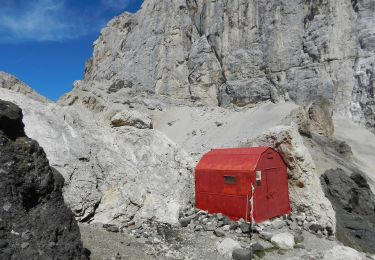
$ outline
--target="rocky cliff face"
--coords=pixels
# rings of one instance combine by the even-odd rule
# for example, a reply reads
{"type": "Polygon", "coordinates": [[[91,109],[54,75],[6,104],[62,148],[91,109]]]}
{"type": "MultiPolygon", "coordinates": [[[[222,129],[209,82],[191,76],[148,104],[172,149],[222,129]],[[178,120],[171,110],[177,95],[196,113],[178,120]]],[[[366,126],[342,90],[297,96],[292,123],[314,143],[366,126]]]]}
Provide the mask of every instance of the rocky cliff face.
{"type": "Polygon", "coordinates": [[[244,107],[268,100],[275,102],[285,99],[290,99],[301,105],[308,106],[318,96],[323,96],[331,101],[333,112],[344,115],[374,131],[375,123],[374,77],[375,69],[375,0],[337,1],[331,0],[307,1],[288,0],[268,1],[182,0],[175,1],[165,0],[146,0],[138,13],[134,14],[125,13],[110,21],[94,45],[93,57],[87,62],[84,80],[76,82],[74,91],[63,99],[63,103],[70,104],[80,98],[82,102],[100,110],[109,101],[122,103],[137,101],[137,97],[144,95],[159,97],[182,103],[244,107]]]}
{"type": "Polygon", "coordinates": [[[78,220],[85,221],[117,224],[122,226],[131,225],[146,219],[154,219],[161,222],[178,223],[179,210],[187,203],[192,200],[193,190],[192,162],[190,156],[180,149],[175,143],[160,132],[153,129],[149,119],[140,112],[126,110],[121,106],[114,104],[101,113],[97,113],[89,109],[84,105],[63,107],[47,101],[40,101],[40,98],[33,98],[23,93],[27,86],[23,86],[16,91],[0,88],[0,97],[13,102],[20,106],[24,111],[25,132],[31,137],[36,139],[45,150],[51,163],[65,178],[64,193],[64,198],[78,220]]]}
{"type": "Polygon", "coordinates": [[[21,110],[12,103],[0,100],[0,208],[0,259],[89,259],[87,251],[83,248],[80,238],[79,228],[70,209],[65,205],[62,195],[63,178],[57,171],[50,167],[43,149],[34,141],[26,137],[23,127],[21,110]]]}
{"type": "Polygon", "coordinates": [[[357,172],[352,173],[350,176],[341,169],[331,169],[321,176],[323,186],[327,197],[331,202],[336,212],[337,226],[337,236],[340,241],[347,245],[366,252],[375,253],[374,245],[375,243],[375,196],[369,187],[366,180],[361,173],[357,172]]]}

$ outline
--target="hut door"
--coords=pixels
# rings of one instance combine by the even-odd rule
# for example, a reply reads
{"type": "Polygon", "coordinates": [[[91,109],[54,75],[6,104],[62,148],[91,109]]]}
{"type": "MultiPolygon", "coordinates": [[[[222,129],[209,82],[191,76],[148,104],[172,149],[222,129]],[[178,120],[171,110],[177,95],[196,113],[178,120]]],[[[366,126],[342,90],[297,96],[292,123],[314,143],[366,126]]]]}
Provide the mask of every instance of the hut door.
{"type": "Polygon", "coordinates": [[[280,209],[281,204],[278,197],[279,197],[279,192],[278,192],[280,183],[281,184],[285,182],[284,181],[281,177],[283,177],[278,172],[278,168],[275,168],[271,169],[266,169],[265,171],[267,182],[267,192],[266,197],[267,199],[268,211],[270,215],[274,216],[279,215],[281,207],[280,209]]]}

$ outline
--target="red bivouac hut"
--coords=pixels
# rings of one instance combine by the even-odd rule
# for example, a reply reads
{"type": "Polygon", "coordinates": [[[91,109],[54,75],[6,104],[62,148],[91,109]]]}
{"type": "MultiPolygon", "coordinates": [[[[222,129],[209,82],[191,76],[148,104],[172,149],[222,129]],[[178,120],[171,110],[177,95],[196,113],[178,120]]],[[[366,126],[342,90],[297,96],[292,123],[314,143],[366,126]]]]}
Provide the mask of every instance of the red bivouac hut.
{"type": "Polygon", "coordinates": [[[234,220],[242,218],[250,222],[251,220],[251,208],[255,222],[258,223],[279,216],[291,213],[288,188],[288,175],[286,165],[279,153],[270,147],[254,147],[252,148],[244,148],[214,149],[204,155],[196,167],[195,172],[195,183],[196,207],[211,213],[221,213],[234,220]],[[253,207],[249,204],[252,197],[253,207]]]}

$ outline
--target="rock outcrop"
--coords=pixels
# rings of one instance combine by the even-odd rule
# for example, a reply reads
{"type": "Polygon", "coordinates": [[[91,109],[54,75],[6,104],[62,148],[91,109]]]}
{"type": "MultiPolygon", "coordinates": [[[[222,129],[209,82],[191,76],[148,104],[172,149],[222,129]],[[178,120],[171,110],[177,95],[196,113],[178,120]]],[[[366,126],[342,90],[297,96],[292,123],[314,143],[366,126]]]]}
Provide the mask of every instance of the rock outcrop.
{"type": "Polygon", "coordinates": [[[332,0],[317,1],[273,0],[260,1],[190,0],[186,1],[146,0],[143,4],[141,10],[135,14],[125,13],[111,20],[95,42],[93,56],[87,63],[83,80],[76,82],[74,91],[62,99],[62,104],[69,104],[72,99],[80,98],[81,103],[88,99],[95,99],[105,104],[113,101],[124,102],[135,97],[145,95],[196,105],[251,106],[266,100],[277,101],[289,98],[300,105],[309,106],[317,97],[322,96],[332,103],[332,111],[350,118],[374,131],[375,119],[374,78],[375,68],[375,0],[338,1],[332,0]]]}
{"type": "Polygon", "coordinates": [[[132,126],[141,129],[152,128],[152,120],[145,115],[139,112],[135,111],[131,111],[123,110],[123,111],[116,113],[111,119],[111,125],[114,127],[128,126],[132,126]]]}
{"type": "Polygon", "coordinates": [[[23,128],[21,109],[12,103],[0,100],[0,233],[0,259],[89,259],[89,252],[83,248],[80,238],[80,232],[71,210],[65,205],[62,194],[63,178],[57,171],[51,168],[43,150],[35,141],[26,137],[23,128]]]}
{"type": "Polygon", "coordinates": [[[359,173],[353,173],[349,175],[341,169],[331,169],[321,176],[321,181],[327,197],[331,202],[336,212],[337,228],[337,238],[345,244],[345,245],[374,254],[375,252],[374,246],[375,242],[375,196],[370,189],[365,178],[359,173]]]}
{"type": "Polygon", "coordinates": [[[191,158],[172,141],[159,131],[150,128],[151,120],[140,112],[131,111],[131,126],[127,125],[129,117],[124,117],[122,122],[112,128],[111,119],[115,113],[129,113],[128,109],[109,110],[105,109],[101,112],[88,108],[86,104],[64,107],[48,102],[41,102],[26,95],[5,89],[0,88],[0,96],[19,105],[24,111],[25,132],[31,137],[36,139],[44,149],[52,166],[60,172],[66,180],[63,190],[65,200],[79,221],[98,222],[123,226],[153,218],[158,221],[174,224],[178,223],[179,210],[193,198],[193,177],[192,172],[193,166],[191,158]]]}
{"type": "Polygon", "coordinates": [[[319,178],[316,172],[315,164],[309,152],[305,146],[301,137],[295,127],[279,126],[270,129],[259,136],[247,141],[243,146],[268,146],[272,147],[280,153],[288,167],[290,200],[292,205],[292,209],[297,212],[303,212],[307,215],[313,217],[314,221],[325,228],[331,234],[335,232],[335,213],[329,200],[325,197],[320,185],[319,178]]]}

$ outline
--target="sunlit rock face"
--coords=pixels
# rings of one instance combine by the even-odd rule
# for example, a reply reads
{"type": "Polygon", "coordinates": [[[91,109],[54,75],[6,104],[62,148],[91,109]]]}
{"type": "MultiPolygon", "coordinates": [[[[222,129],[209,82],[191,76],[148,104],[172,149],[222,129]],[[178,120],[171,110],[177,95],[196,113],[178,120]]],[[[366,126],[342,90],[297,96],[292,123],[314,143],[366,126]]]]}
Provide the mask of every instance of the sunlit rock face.
{"type": "Polygon", "coordinates": [[[70,104],[78,95],[83,102],[126,102],[142,95],[161,97],[174,101],[199,105],[219,105],[227,107],[235,106],[239,107],[250,106],[268,100],[275,102],[285,99],[290,99],[302,105],[309,105],[318,96],[323,96],[332,102],[334,112],[344,115],[373,130],[375,123],[374,79],[375,65],[375,0],[341,1],[328,0],[314,1],[280,0],[276,1],[230,1],[218,0],[214,1],[192,0],[184,1],[146,0],[140,11],[135,14],[125,13],[111,20],[94,43],[93,57],[87,62],[84,80],[76,82],[74,91],[64,98],[62,103],[70,104]]]}

